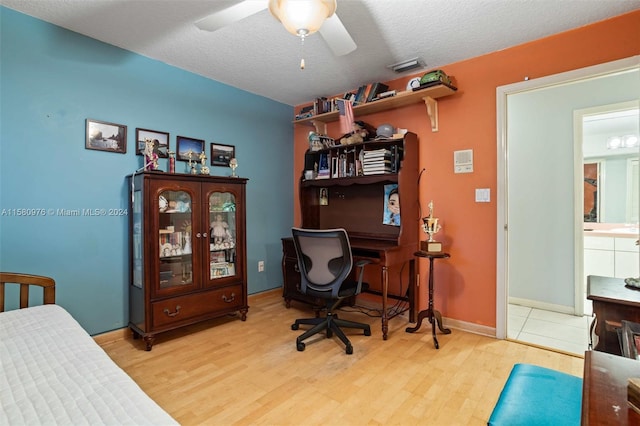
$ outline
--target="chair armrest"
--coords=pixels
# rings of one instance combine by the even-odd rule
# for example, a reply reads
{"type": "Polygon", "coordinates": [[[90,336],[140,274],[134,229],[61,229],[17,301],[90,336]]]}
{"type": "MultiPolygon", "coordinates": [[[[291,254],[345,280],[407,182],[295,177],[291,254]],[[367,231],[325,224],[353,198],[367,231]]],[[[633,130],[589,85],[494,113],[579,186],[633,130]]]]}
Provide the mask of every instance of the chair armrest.
{"type": "Polygon", "coordinates": [[[372,263],[371,261],[366,259],[363,259],[356,262],[355,266],[360,268],[360,270],[358,274],[358,278],[357,282],[356,293],[357,294],[361,293],[362,289],[362,282],[364,274],[364,267],[368,264],[372,263]]]}

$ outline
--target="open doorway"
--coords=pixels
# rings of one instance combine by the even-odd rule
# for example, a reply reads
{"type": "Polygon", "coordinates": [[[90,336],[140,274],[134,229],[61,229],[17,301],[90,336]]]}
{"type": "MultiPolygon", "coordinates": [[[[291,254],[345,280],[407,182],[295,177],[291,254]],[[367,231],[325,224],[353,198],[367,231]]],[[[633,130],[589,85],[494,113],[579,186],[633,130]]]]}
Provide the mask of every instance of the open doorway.
{"type": "MultiPolygon", "coordinates": [[[[580,287],[576,288],[576,314],[591,315],[591,303],[586,298],[587,275],[598,275],[625,278],[638,275],[639,257],[634,255],[634,242],[638,237],[638,198],[639,186],[637,170],[640,151],[639,133],[640,121],[639,101],[635,100],[626,102],[602,105],[576,110],[574,114],[574,131],[576,155],[582,156],[583,164],[582,186],[583,190],[583,279],[580,287]]],[[[576,262],[578,262],[580,253],[576,253],[576,262]]]]}
{"type": "Polygon", "coordinates": [[[591,106],[627,100],[640,89],[638,76],[640,60],[636,57],[497,88],[498,118],[498,191],[497,322],[496,333],[498,338],[507,338],[509,303],[571,315],[579,315],[577,289],[582,289],[583,270],[582,241],[584,211],[583,182],[583,157],[576,158],[574,148],[573,111],[591,106]],[[618,79],[624,80],[619,87],[614,85],[618,79]],[[581,186],[576,185],[579,178],[581,186]]]}

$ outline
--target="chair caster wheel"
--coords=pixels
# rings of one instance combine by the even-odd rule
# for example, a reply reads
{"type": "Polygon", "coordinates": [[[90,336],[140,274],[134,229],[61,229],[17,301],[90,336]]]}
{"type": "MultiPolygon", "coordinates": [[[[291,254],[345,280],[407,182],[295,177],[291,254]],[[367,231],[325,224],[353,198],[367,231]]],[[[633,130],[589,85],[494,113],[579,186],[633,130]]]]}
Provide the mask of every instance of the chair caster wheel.
{"type": "Polygon", "coordinates": [[[302,342],[297,342],[296,346],[298,351],[304,351],[305,349],[305,344],[302,342]]]}
{"type": "Polygon", "coordinates": [[[291,329],[293,330],[297,330],[299,329],[299,325],[295,323],[291,325],[291,329]]]}
{"type": "Polygon", "coordinates": [[[350,355],[353,354],[353,346],[351,345],[347,345],[346,348],[346,354],[350,355]]]}
{"type": "Polygon", "coordinates": [[[326,337],[328,338],[332,338],[333,334],[332,330],[328,329],[327,329],[326,333],[326,337]]]}
{"type": "Polygon", "coordinates": [[[369,329],[365,329],[364,331],[364,335],[367,336],[371,336],[371,330],[369,329]]]}

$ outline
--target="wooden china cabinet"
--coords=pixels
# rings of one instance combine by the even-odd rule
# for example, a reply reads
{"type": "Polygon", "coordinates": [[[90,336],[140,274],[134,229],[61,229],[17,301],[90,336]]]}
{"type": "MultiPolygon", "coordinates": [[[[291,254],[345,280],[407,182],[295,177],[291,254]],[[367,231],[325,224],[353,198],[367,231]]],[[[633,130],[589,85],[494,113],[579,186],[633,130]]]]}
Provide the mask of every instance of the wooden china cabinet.
{"type": "Polygon", "coordinates": [[[201,175],[173,174],[151,171],[128,176],[130,191],[130,247],[129,326],[136,338],[143,337],[148,351],[152,349],[156,334],[213,318],[238,312],[242,321],[246,320],[248,310],[247,297],[245,189],[247,179],[242,178],[201,175]]]}

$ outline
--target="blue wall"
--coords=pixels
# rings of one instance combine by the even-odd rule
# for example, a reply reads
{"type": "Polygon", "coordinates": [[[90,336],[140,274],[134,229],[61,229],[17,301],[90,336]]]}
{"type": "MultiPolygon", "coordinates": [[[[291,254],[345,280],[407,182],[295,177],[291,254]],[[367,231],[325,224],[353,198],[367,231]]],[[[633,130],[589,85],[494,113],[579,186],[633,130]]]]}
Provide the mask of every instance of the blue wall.
{"type": "MultiPolygon", "coordinates": [[[[170,133],[170,149],[175,150],[176,135],[205,139],[207,148],[210,142],[235,145],[239,166],[236,173],[248,178],[247,195],[248,284],[250,294],[282,285],[280,237],[289,234],[293,219],[293,150],[292,107],[249,93],[69,31],[0,6],[0,270],[48,275],[57,281],[57,303],[69,310],[91,335],[123,327],[128,324],[128,216],[68,217],[48,213],[44,216],[16,216],[13,209],[108,209],[128,208],[125,176],[142,166],[142,157],[135,155],[135,128],[146,128],[170,133]],[[85,122],[87,118],[127,125],[127,153],[123,154],[85,149],[85,122]],[[257,273],[258,260],[266,260],[266,272],[257,273]]],[[[211,167],[211,175],[229,175],[229,168],[211,167]]],[[[176,162],[177,172],[186,171],[186,163],[176,162]]],[[[160,169],[168,170],[167,160],[161,158],[160,169]]]]}

